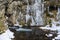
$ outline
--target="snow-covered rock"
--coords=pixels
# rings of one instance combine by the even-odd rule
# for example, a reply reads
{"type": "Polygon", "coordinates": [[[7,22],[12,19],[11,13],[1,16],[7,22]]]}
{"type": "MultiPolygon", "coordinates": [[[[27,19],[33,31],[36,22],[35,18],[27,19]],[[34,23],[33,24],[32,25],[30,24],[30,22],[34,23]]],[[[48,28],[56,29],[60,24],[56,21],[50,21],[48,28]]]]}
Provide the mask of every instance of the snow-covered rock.
{"type": "Polygon", "coordinates": [[[47,37],[52,37],[54,35],[52,34],[47,34],[49,35],[46,34],[47,37]]]}
{"type": "Polygon", "coordinates": [[[59,34],[56,38],[55,36],[55,39],[60,40],[60,36],[59,34]]]}
{"type": "Polygon", "coordinates": [[[9,29],[5,31],[6,32],[0,35],[0,40],[11,40],[11,38],[14,38],[13,33],[13,31],[12,33],[9,29]]]}
{"type": "MultiPolygon", "coordinates": [[[[58,31],[57,35],[58,36],[53,39],[51,40],[56,40],[54,39],[60,40],[60,26],[56,26],[57,23],[60,23],[58,22],[54,22],[56,21],[52,20],[52,27],[49,27],[49,25],[47,25],[44,27],[39,27],[42,29],[53,30],[55,31],[56,29],[58,31]]],[[[46,35],[48,36],[52,36],[51,33],[50,35],[46,35]]]]}

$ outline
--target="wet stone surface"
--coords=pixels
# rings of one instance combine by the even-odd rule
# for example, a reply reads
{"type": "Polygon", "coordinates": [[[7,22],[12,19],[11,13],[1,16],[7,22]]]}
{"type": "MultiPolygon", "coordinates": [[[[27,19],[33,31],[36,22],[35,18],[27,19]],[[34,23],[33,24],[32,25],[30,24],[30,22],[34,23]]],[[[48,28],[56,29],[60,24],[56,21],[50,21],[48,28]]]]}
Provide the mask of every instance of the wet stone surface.
{"type": "Polygon", "coordinates": [[[57,36],[57,31],[44,30],[37,28],[33,28],[32,31],[17,31],[14,29],[10,29],[11,31],[14,30],[13,33],[14,31],[14,36],[15,36],[14,40],[51,40],[57,36]]]}

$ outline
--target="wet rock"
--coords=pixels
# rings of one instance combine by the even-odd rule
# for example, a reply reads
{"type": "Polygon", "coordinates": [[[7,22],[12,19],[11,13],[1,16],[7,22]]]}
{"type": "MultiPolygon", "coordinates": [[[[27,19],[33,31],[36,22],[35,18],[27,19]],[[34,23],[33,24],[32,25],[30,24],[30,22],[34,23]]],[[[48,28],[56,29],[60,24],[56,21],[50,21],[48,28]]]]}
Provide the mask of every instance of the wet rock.
{"type": "Polygon", "coordinates": [[[43,30],[36,27],[34,27],[33,26],[32,31],[18,31],[14,30],[16,31],[10,30],[12,31],[16,34],[13,35],[15,36],[15,40],[51,40],[55,37],[57,36],[57,32],[55,31],[47,30],[43,30]]]}
{"type": "MultiPolygon", "coordinates": [[[[39,25],[44,25],[44,26],[48,24],[49,24],[50,18],[54,18],[56,21],[56,13],[57,11],[56,10],[52,11],[53,15],[52,15],[47,12],[48,10],[48,8],[46,8],[47,9],[45,14],[44,12],[44,7],[45,9],[43,2],[42,4],[43,0],[41,3],[41,0],[0,0],[0,10],[4,9],[5,11],[4,15],[6,15],[4,16],[9,18],[7,19],[6,19],[8,23],[9,26],[10,24],[10,26],[15,24],[24,25],[22,26],[28,25],[26,26],[31,26],[31,24],[34,24],[35,27],[35,25],[39,26],[37,25],[41,26],[39,25]],[[31,18],[29,18],[29,19],[26,23],[26,16],[28,12],[29,16],[31,16],[31,18]],[[21,13],[21,14],[20,15],[20,13],[21,13]]],[[[49,4],[50,4],[50,3],[49,2],[49,4]]],[[[47,7],[47,6],[46,5],[46,7],[47,7]]],[[[27,15],[27,17],[28,17],[28,16],[27,15]]],[[[51,24],[50,23],[50,25],[51,25],[51,24]]]]}
{"type": "Polygon", "coordinates": [[[4,16],[5,12],[5,7],[6,6],[2,5],[0,7],[0,33],[2,33],[7,29],[7,25],[5,25],[6,21],[5,14],[4,16]]]}
{"type": "Polygon", "coordinates": [[[9,18],[12,23],[15,24],[17,19],[15,18],[17,18],[19,14],[18,5],[22,4],[21,3],[20,1],[13,1],[12,3],[8,5],[7,14],[9,15],[10,13],[11,16],[9,18]]]}

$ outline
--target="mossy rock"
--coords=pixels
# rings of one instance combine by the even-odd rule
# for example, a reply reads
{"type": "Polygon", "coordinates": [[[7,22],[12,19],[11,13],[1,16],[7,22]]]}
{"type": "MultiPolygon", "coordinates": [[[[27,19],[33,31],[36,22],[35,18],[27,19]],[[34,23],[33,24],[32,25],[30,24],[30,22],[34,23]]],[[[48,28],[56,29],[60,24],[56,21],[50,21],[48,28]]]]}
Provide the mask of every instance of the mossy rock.
{"type": "Polygon", "coordinates": [[[6,28],[3,22],[1,20],[0,22],[0,34],[5,32],[6,28]]]}
{"type": "Polygon", "coordinates": [[[20,21],[19,24],[24,26],[25,25],[25,21],[20,21]]]}

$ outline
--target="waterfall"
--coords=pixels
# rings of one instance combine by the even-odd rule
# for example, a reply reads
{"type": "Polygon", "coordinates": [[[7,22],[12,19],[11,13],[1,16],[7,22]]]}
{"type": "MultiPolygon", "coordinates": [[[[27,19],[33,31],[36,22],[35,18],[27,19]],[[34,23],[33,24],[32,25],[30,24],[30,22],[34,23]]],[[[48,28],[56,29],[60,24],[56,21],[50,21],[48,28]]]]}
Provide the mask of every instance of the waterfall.
{"type": "Polygon", "coordinates": [[[19,21],[24,20],[26,21],[26,24],[28,23],[29,20],[31,20],[30,25],[33,25],[34,26],[34,25],[44,25],[44,23],[43,22],[44,20],[43,20],[43,13],[44,13],[44,4],[42,3],[42,0],[30,0],[30,1],[29,0],[24,0],[27,1],[26,9],[25,12],[27,13],[25,15],[23,14],[24,13],[24,11],[23,11],[24,9],[23,10],[21,9],[18,16],[16,20],[16,25],[19,25],[19,21]],[[31,1],[31,4],[29,3],[31,1]],[[24,16],[25,16],[25,19],[24,19],[24,16]],[[18,21],[18,20],[20,20],[18,21]],[[21,11],[22,11],[22,12],[21,11]]]}
{"type": "Polygon", "coordinates": [[[42,14],[43,16],[42,11],[43,13],[42,6],[43,8],[41,1],[42,0],[35,0],[35,2],[33,6],[34,12],[36,16],[35,15],[35,19],[36,23],[35,21],[36,25],[43,25],[43,21],[42,14]]]}
{"type": "Polygon", "coordinates": [[[34,25],[32,24],[37,25],[43,25],[43,17],[42,17],[44,10],[44,6],[41,1],[42,0],[34,0],[35,3],[33,4],[32,2],[32,6],[31,4],[30,6],[28,2],[27,9],[26,13],[27,11],[26,18],[26,23],[30,18],[32,20],[31,25],[34,25]],[[34,16],[28,15],[31,14],[32,11],[35,13],[32,13],[34,16]]]}
{"type": "MultiPolygon", "coordinates": [[[[31,17],[29,14],[30,8],[29,1],[27,4],[26,16],[26,24],[28,22],[31,17]]],[[[27,1],[28,1],[29,0],[27,0],[27,1]]]]}

